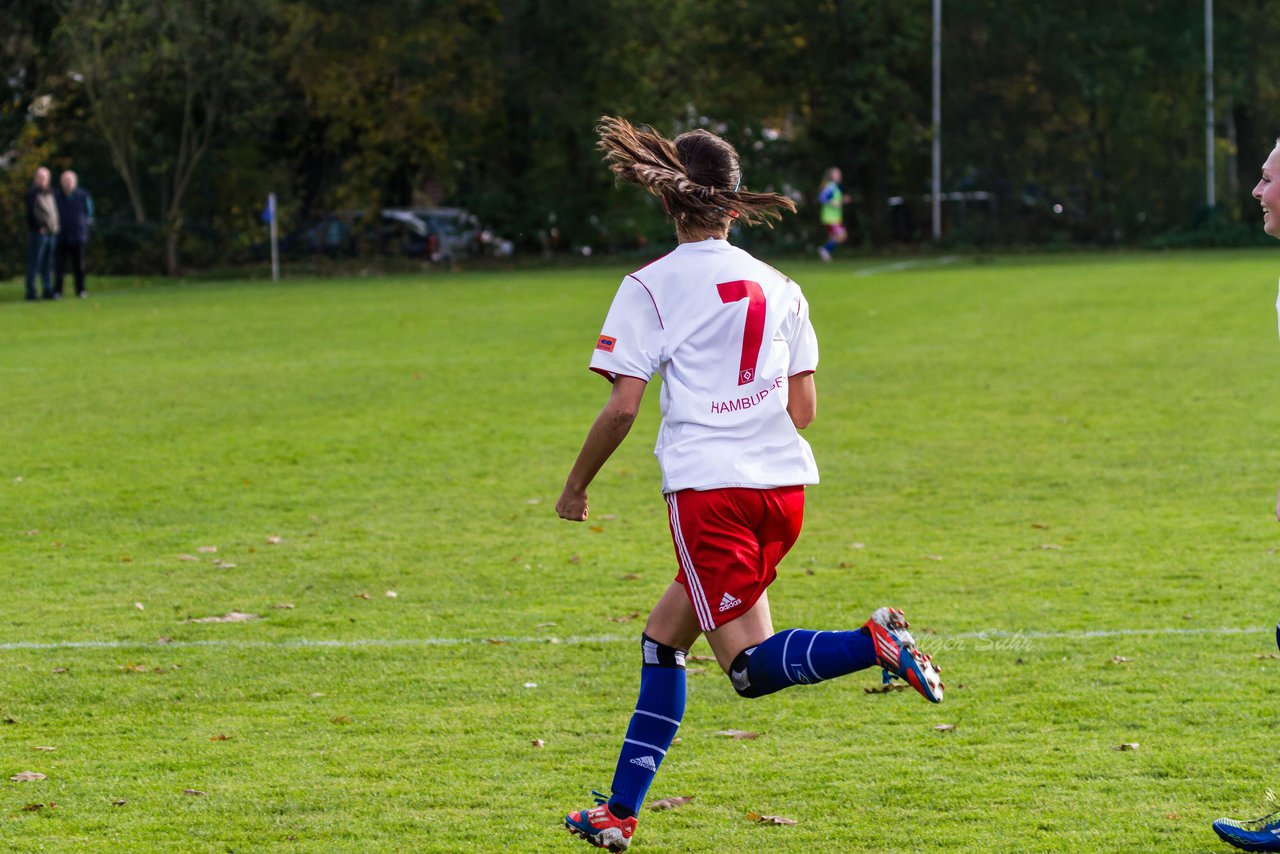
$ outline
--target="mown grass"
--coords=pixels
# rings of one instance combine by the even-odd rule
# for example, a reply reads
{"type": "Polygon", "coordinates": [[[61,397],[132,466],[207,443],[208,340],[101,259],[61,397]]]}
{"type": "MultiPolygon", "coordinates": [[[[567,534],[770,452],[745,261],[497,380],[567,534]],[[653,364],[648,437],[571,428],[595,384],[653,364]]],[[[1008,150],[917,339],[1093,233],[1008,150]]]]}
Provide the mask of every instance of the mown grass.
{"type": "MultiPolygon", "coordinates": [[[[652,451],[656,400],[592,490],[593,521],[576,527],[553,518],[560,483],[607,388],[584,367],[621,268],[294,281],[156,284],[93,282],[94,300],[23,305],[13,284],[0,291],[4,444],[0,454],[0,722],[0,849],[7,851],[574,851],[558,818],[607,782],[634,695],[639,619],[675,572],[652,451]],[[186,622],[234,610],[262,617],[234,624],[186,622]],[[26,769],[47,775],[41,782],[8,781],[26,769]]],[[[808,432],[824,477],[809,493],[805,533],[771,594],[777,626],[856,626],[875,605],[897,603],[928,631],[952,691],[939,708],[903,693],[871,696],[872,673],[747,703],[716,672],[692,673],[688,717],[652,795],[694,795],[690,806],[644,815],[634,851],[1201,851],[1220,848],[1207,823],[1219,814],[1258,811],[1262,789],[1280,780],[1272,637],[1279,529],[1271,513],[1280,478],[1274,298],[1280,252],[988,259],[859,275],[860,264],[786,265],[807,290],[822,348],[819,419],[808,432]],[[797,819],[796,827],[761,827],[744,818],[748,810],[797,819]],[[760,738],[736,742],[713,735],[725,727],[757,731],[760,738]]]]}

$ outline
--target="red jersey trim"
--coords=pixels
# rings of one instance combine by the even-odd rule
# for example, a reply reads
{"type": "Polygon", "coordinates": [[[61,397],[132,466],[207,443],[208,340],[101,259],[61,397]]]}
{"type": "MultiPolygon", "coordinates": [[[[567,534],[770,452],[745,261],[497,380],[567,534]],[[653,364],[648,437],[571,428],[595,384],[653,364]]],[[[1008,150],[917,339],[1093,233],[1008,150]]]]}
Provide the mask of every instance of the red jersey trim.
{"type": "Polygon", "coordinates": [[[637,379],[647,384],[649,379],[640,377],[636,377],[626,374],[621,374],[593,366],[588,369],[602,376],[612,384],[618,376],[625,376],[637,379]]]}
{"type": "Polygon", "coordinates": [[[629,274],[627,275],[643,287],[650,298],[655,310],[661,328],[665,331],[665,326],[660,311],[657,306],[656,301],[650,289],[639,279],[633,274],[629,274]]]}

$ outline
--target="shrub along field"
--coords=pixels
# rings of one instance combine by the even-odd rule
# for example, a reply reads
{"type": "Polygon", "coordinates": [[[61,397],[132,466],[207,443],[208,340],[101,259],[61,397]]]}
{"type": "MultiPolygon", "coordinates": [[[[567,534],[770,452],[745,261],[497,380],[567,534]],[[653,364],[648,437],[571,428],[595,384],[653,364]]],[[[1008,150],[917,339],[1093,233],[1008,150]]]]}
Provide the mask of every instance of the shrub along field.
{"type": "MultiPolygon", "coordinates": [[[[92,300],[26,304],[12,282],[0,291],[3,440],[0,463],[0,847],[7,851],[585,852],[560,819],[609,784],[616,749],[634,701],[643,615],[675,572],[652,449],[658,403],[651,391],[638,426],[591,490],[592,520],[577,526],[554,518],[560,484],[608,388],[585,364],[622,268],[261,282],[91,281],[92,300]]],[[[1272,513],[1280,475],[1280,349],[1273,307],[1280,253],[1256,252],[955,259],[948,263],[782,263],[807,291],[821,345],[819,418],[808,431],[824,480],[809,491],[806,530],[771,591],[776,627],[856,627],[879,604],[901,606],[946,672],[947,701],[932,707],[912,692],[874,693],[875,672],[745,702],[708,661],[691,661],[689,713],[650,796],[694,798],[674,811],[644,811],[633,851],[1201,851],[1219,848],[1210,820],[1261,813],[1263,789],[1280,783],[1275,697],[1280,529],[1272,513]],[[794,826],[761,825],[748,813],[794,819],[794,826]]]]}

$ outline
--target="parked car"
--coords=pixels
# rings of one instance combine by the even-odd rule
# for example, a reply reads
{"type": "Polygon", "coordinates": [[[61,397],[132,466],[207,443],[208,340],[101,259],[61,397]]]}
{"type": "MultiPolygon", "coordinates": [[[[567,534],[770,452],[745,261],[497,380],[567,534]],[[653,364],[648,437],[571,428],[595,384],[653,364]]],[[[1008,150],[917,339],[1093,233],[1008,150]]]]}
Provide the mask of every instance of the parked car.
{"type": "Polygon", "coordinates": [[[511,241],[499,238],[489,229],[482,227],[475,216],[460,208],[406,208],[384,210],[382,215],[407,223],[420,223],[428,236],[430,259],[437,262],[450,262],[465,258],[486,255],[506,258],[511,255],[514,247],[511,241]]]}

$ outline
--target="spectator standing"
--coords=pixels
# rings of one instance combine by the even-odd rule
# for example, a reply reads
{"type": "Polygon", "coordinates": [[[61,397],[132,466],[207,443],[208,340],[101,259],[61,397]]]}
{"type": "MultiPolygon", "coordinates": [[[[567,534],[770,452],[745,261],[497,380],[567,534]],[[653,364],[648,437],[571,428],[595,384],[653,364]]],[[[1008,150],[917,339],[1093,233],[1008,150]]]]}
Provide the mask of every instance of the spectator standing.
{"type": "Polygon", "coordinates": [[[57,243],[54,291],[55,298],[61,298],[65,271],[69,264],[74,277],[74,281],[77,297],[86,298],[84,263],[84,253],[93,216],[93,204],[91,195],[78,185],[78,177],[74,171],[66,170],[60,176],[61,191],[57,195],[57,208],[60,225],[57,243]]]}
{"type": "Polygon", "coordinates": [[[51,172],[43,166],[36,170],[33,183],[24,196],[29,236],[25,288],[25,300],[37,300],[35,285],[36,275],[40,276],[42,288],[41,295],[46,299],[54,299],[51,277],[59,227],[58,207],[51,185],[51,172]]]}
{"type": "Polygon", "coordinates": [[[847,233],[843,224],[843,207],[848,202],[841,188],[842,174],[838,167],[830,167],[824,174],[818,196],[818,200],[821,206],[820,219],[827,232],[827,242],[817,250],[824,263],[832,259],[832,251],[847,239],[847,233]]]}

